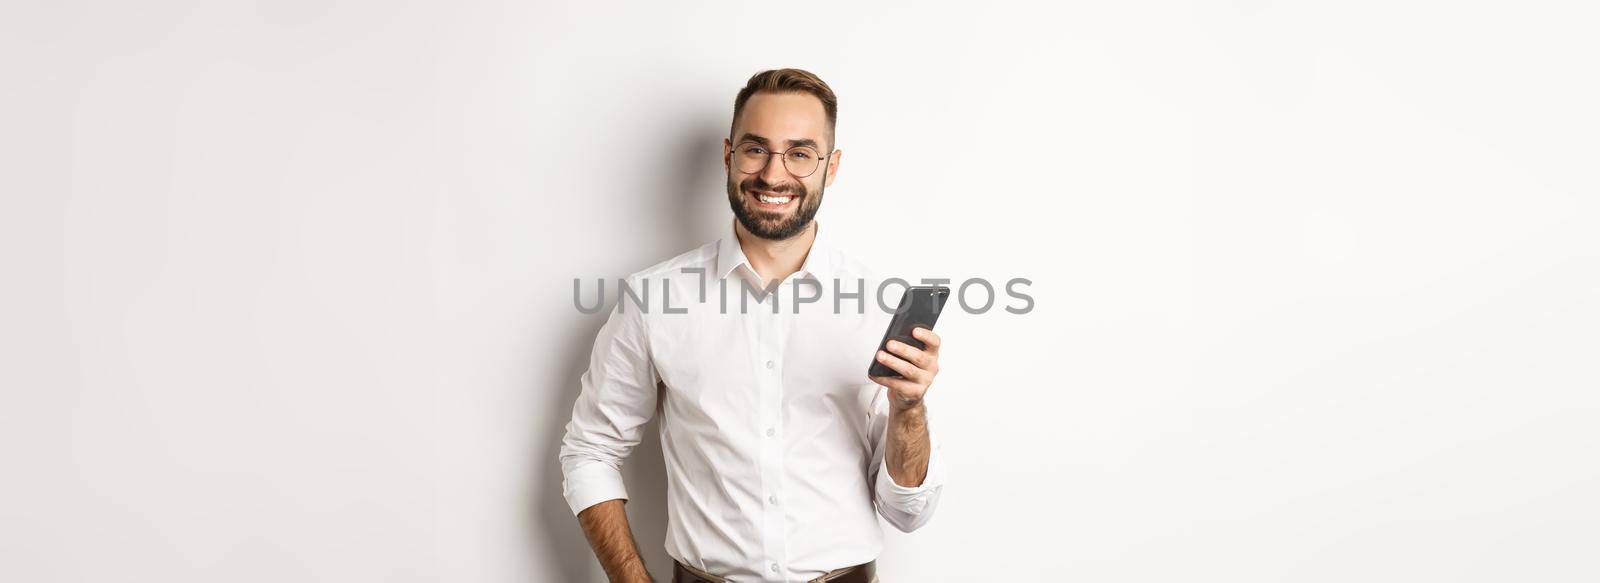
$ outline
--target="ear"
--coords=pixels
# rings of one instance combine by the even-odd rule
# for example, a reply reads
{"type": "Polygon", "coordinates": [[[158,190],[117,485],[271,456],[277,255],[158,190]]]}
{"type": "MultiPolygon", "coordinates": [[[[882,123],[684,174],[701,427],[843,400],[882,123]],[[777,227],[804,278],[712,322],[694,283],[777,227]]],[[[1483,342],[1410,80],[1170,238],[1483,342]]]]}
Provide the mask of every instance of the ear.
{"type": "Polygon", "coordinates": [[[731,155],[732,151],[731,146],[731,140],[727,138],[724,138],[723,143],[723,155],[722,159],[724,163],[725,172],[731,172],[731,155]]]}
{"type": "Polygon", "coordinates": [[[832,186],[838,171],[843,152],[842,150],[837,149],[831,154],[827,169],[824,186],[832,186]]]}

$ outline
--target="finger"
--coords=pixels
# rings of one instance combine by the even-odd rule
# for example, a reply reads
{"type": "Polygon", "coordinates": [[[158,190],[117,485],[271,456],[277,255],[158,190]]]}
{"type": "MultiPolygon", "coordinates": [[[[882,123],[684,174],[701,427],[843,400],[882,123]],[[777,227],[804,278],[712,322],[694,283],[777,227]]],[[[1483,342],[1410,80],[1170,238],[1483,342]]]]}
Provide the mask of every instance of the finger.
{"type": "Polygon", "coordinates": [[[922,371],[910,362],[885,351],[881,350],[877,352],[876,358],[879,362],[903,376],[909,379],[914,379],[922,371]]]}
{"type": "Polygon", "coordinates": [[[935,354],[937,354],[942,343],[942,339],[930,329],[919,327],[913,329],[912,333],[913,337],[924,342],[926,346],[926,351],[935,354]]]}
{"type": "Polygon", "coordinates": [[[915,382],[921,382],[926,373],[921,369],[902,359],[884,351],[880,350],[877,357],[880,362],[899,373],[904,377],[915,382]]]}
{"type": "Polygon", "coordinates": [[[891,353],[904,359],[916,366],[925,370],[933,368],[933,359],[931,355],[906,343],[895,340],[891,340],[887,344],[888,349],[891,353]]]}
{"type": "Polygon", "coordinates": [[[873,383],[886,387],[898,395],[905,395],[920,399],[922,395],[926,393],[926,388],[909,380],[890,377],[878,377],[868,376],[873,383]]]}

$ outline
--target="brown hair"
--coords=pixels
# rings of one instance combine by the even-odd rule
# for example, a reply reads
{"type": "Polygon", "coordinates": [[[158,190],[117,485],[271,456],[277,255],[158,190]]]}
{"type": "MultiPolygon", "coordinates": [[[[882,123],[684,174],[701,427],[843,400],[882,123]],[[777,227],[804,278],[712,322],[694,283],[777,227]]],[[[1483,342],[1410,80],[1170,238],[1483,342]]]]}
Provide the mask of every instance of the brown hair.
{"type": "Polygon", "coordinates": [[[733,122],[730,126],[730,138],[732,140],[733,124],[737,124],[740,115],[746,103],[753,94],[763,92],[786,93],[790,92],[810,94],[819,99],[825,110],[828,126],[828,140],[831,146],[834,140],[834,129],[837,117],[837,99],[831,88],[815,74],[801,69],[785,68],[762,71],[752,76],[748,81],[745,87],[738,92],[734,106],[733,122]]]}

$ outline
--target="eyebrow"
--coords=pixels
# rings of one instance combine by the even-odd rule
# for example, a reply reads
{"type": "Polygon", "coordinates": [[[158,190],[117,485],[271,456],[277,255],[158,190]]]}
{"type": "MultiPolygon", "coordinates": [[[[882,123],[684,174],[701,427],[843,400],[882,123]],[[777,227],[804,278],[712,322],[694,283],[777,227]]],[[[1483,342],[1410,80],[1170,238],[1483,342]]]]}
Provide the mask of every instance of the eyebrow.
{"type": "MultiPolygon", "coordinates": [[[[820,147],[815,140],[808,138],[804,138],[797,140],[786,140],[788,147],[806,146],[820,151],[820,147]]],[[[747,132],[740,137],[739,142],[751,141],[769,147],[771,146],[771,141],[764,137],[747,132]]]]}

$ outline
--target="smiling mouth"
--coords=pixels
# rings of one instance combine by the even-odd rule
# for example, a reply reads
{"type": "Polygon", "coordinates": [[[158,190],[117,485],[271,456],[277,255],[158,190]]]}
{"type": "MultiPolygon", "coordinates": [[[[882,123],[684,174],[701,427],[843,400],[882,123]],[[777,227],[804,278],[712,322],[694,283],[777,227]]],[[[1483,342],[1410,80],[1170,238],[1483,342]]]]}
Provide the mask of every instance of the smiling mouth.
{"type": "Polygon", "coordinates": [[[757,208],[768,210],[781,210],[788,207],[794,203],[799,197],[794,195],[768,191],[760,191],[751,189],[747,189],[745,193],[754,203],[757,208]]]}

